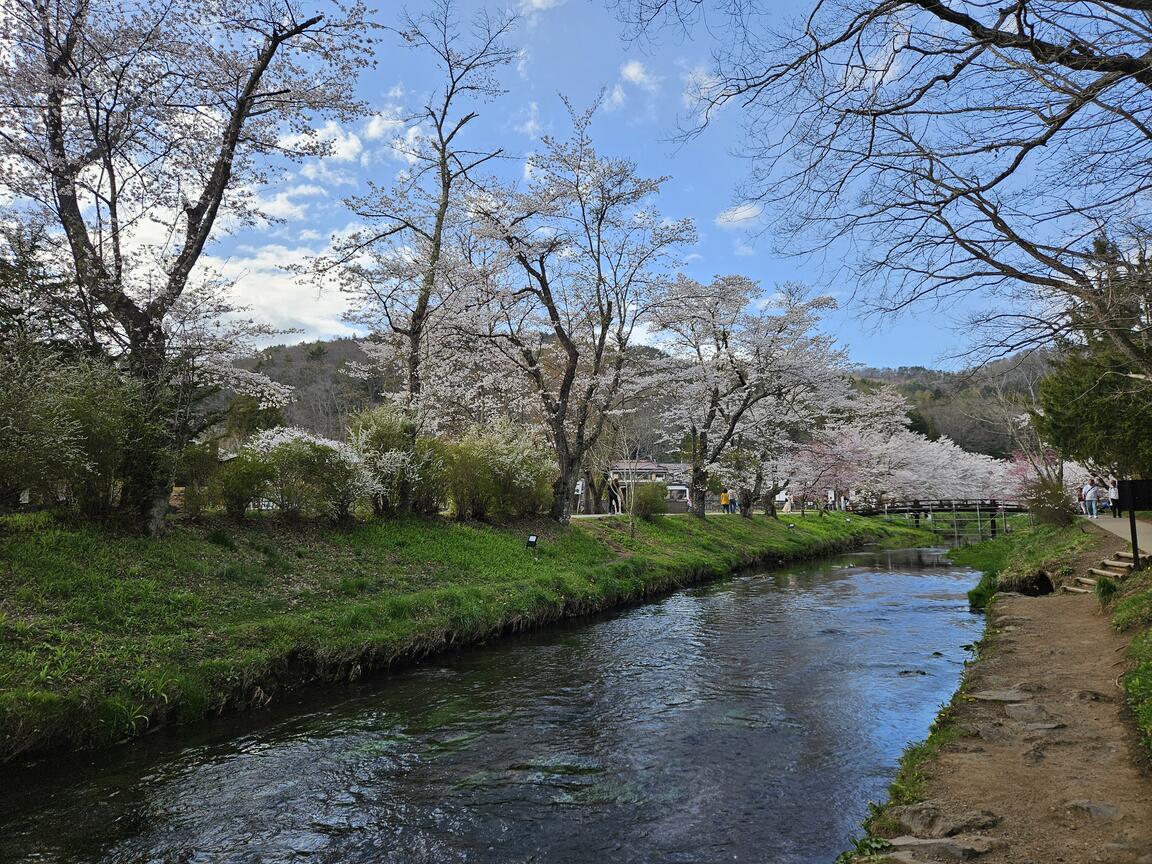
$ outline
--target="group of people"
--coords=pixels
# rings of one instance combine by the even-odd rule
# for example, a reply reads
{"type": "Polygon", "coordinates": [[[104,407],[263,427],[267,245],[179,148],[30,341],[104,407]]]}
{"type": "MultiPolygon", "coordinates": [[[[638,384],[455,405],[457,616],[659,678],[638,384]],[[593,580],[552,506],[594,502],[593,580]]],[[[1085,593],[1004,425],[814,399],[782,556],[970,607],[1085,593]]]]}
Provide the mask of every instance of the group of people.
{"type": "Polygon", "coordinates": [[[735,490],[729,489],[723,489],[719,495],[721,512],[730,513],[735,513],[739,512],[739,499],[738,494],[735,490]]]}
{"type": "Polygon", "coordinates": [[[1122,516],[1119,501],[1118,481],[1114,478],[1105,483],[1102,478],[1092,477],[1082,485],[1078,492],[1078,506],[1081,513],[1091,518],[1098,518],[1102,510],[1109,510],[1114,518],[1122,516]]]}

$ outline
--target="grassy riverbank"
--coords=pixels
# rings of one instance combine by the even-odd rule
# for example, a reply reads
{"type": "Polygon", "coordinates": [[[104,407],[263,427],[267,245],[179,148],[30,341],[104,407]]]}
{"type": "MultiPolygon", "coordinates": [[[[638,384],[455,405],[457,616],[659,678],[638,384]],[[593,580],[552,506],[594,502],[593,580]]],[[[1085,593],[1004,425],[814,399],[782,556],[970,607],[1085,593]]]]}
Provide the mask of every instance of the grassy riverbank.
{"type": "Polygon", "coordinates": [[[992,540],[953,550],[951,556],[956,563],[980,571],[983,575],[978,585],[969,592],[969,602],[973,609],[984,609],[996,591],[1019,591],[1034,583],[1038,575],[1045,574],[1057,588],[1061,579],[1071,573],[1070,563],[1096,543],[1095,536],[1084,532],[1078,524],[1066,527],[1039,525],[1033,528],[1023,528],[992,540]]]}
{"type": "Polygon", "coordinates": [[[1113,623],[1117,630],[1134,632],[1129,652],[1134,664],[1123,679],[1128,701],[1133,711],[1149,755],[1152,758],[1152,570],[1146,570],[1124,580],[1114,606],[1113,623]]]}
{"type": "Polygon", "coordinates": [[[796,527],[770,519],[664,517],[637,524],[634,538],[621,519],[588,520],[566,529],[540,524],[505,529],[410,518],[360,524],[341,530],[319,525],[290,526],[267,520],[240,527],[227,523],[179,527],[158,541],[59,526],[46,516],[0,518],[0,759],[23,753],[99,745],[121,740],[163,723],[189,722],[211,713],[260,706],[286,689],[317,681],[345,680],[429,653],[565,617],[607,609],[760,561],[809,557],[876,540],[908,544],[923,543],[927,538],[909,529],[838,515],[791,518],[796,527]],[[541,535],[535,554],[524,546],[529,532],[541,535]]]}

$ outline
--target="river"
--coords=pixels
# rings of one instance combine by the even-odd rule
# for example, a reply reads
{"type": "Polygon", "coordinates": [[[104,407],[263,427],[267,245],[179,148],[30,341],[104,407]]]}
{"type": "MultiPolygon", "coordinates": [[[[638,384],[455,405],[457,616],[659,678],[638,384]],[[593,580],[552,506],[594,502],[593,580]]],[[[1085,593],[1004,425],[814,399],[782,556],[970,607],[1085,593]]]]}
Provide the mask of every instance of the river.
{"type": "Polygon", "coordinates": [[[982,631],[982,618],[968,612],[964,593],[978,578],[927,549],[860,553],[729,578],[607,616],[579,621],[432,660],[399,675],[305,696],[262,712],[160,732],[119,748],[0,769],[0,862],[12,862],[392,864],[433,862],[611,864],[743,861],[759,864],[826,864],[848,845],[872,800],[882,800],[904,745],[925,736],[931,720],[958,685],[967,648],[982,631]]]}

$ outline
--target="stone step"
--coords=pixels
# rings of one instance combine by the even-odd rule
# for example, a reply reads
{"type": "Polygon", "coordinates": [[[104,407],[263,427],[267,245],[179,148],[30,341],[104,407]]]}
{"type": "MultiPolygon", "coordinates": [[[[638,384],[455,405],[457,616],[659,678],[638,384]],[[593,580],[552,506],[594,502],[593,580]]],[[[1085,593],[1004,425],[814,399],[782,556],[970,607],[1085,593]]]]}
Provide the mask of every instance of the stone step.
{"type": "MultiPolygon", "coordinates": [[[[1120,551],[1115,553],[1115,558],[1131,561],[1133,557],[1132,553],[1127,551],[1120,551]]],[[[1143,559],[1145,557],[1149,554],[1144,550],[1140,550],[1140,554],[1143,559]]]]}
{"type": "Polygon", "coordinates": [[[1105,570],[1097,568],[1089,568],[1088,572],[1094,575],[1112,578],[1120,578],[1122,575],[1114,571],[1105,570]]]}
{"type": "Polygon", "coordinates": [[[1130,570],[1134,565],[1132,561],[1104,560],[1101,563],[1103,567],[1109,568],[1114,568],[1130,570]]]}
{"type": "Polygon", "coordinates": [[[1092,587],[1096,586],[1097,582],[1096,580],[1084,577],[1076,577],[1075,581],[1081,585],[1092,587]]]}
{"type": "Polygon", "coordinates": [[[1063,590],[1068,593],[1081,594],[1086,594],[1091,593],[1088,589],[1065,584],[1063,587],[1063,590]]]}

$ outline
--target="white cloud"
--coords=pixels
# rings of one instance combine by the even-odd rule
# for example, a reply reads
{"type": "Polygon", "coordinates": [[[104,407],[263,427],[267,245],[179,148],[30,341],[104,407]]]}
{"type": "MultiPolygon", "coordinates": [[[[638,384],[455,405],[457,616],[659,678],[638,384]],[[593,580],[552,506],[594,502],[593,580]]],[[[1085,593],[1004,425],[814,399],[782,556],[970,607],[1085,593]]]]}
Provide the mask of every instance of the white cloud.
{"type": "Polygon", "coordinates": [[[334,285],[322,288],[284,269],[291,265],[304,264],[307,258],[322,250],[306,246],[291,247],[278,244],[269,244],[256,249],[244,246],[237,255],[227,258],[204,256],[202,264],[232,282],[232,296],[240,304],[251,308],[250,316],[280,329],[298,329],[304,332],[302,338],[312,339],[355,334],[355,330],[342,320],[346,307],[345,299],[334,285]]]}
{"type": "Polygon", "coordinates": [[[541,130],[539,105],[536,101],[532,101],[528,106],[526,119],[515,127],[516,131],[529,137],[535,139],[539,134],[541,130]]]}
{"type": "Polygon", "coordinates": [[[566,0],[520,0],[520,10],[521,14],[530,15],[534,13],[545,11],[555,8],[563,4],[566,0]]]}
{"type": "Polygon", "coordinates": [[[683,105],[687,108],[695,110],[700,110],[721,85],[721,80],[703,64],[699,64],[688,70],[682,77],[684,87],[681,96],[683,105]]]}
{"type": "MultiPolygon", "coordinates": [[[[363,150],[363,146],[359,136],[352,132],[347,131],[340,123],[334,120],[328,120],[323,126],[315,130],[313,134],[317,138],[328,143],[330,148],[329,157],[337,161],[353,161],[358,158],[363,150]]],[[[301,135],[289,135],[282,140],[281,145],[287,148],[295,147],[307,140],[309,136],[301,135]]]]}
{"type": "Polygon", "coordinates": [[[390,113],[378,113],[373,115],[366,125],[363,131],[364,137],[370,140],[379,140],[392,134],[404,125],[403,121],[390,113]]]}
{"type": "Polygon", "coordinates": [[[647,101],[648,114],[653,112],[653,97],[659,89],[659,84],[662,79],[652,74],[640,60],[629,60],[621,65],[619,72],[619,78],[609,92],[605,102],[606,110],[611,111],[617,110],[625,105],[629,100],[629,90],[641,90],[650,95],[647,101]]]}
{"type": "Polygon", "coordinates": [[[325,159],[307,163],[301,167],[300,172],[301,176],[316,183],[322,183],[329,186],[336,185],[352,185],[356,182],[355,178],[346,173],[332,168],[325,159]]]}
{"type": "Polygon", "coordinates": [[[762,206],[752,203],[743,203],[727,209],[716,216],[714,222],[717,226],[726,229],[739,229],[753,227],[762,214],[763,210],[762,206]]]}
{"type": "Polygon", "coordinates": [[[299,184],[275,193],[272,197],[268,198],[257,194],[255,202],[260,211],[270,218],[291,221],[302,219],[307,215],[308,204],[294,199],[322,196],[326,196],[327,192],[322,186],[308,184],[299,184]]]}
{"type": "Polygon", "coordinates": [[[611,111],[615,110],[623,106],[627,100],[626,94],[622,85],[616,84],[609,93],[605,104],[606,110],[611,111]]]}
{"type": "Polygon", "coordinates": [[[655,91],[658,87],[660,79],[654,77],[640,60],[629,60],[622,65],[620,71],[621,80],[649,91],[655,91]]]}
{"type": "Polygon", "coordinates": [[[736,242],[733,250],[735,255],[741,257],[750,257],[756,255],[756,249],[751,245],[741,242],[736,242]]]}
{"type": "Polygon", "coordinates": [[[516,71],[520,78],[526,80],[528,77],[528,67],[531,60],[531,52],[526,48],[522,48],[518,50],[515,65],[516,71]]]}
{"type": "Polygon", "coordinates": [[[397,135],[392,140],[391,147],[393,157],[410,165],[416,165],[420,160],[417,154],[422,133],[420,126],[411,126],[406,129],[403,135],[397,135]]]}

